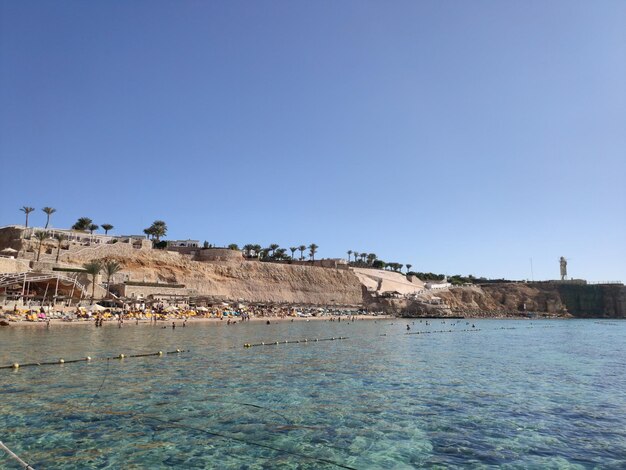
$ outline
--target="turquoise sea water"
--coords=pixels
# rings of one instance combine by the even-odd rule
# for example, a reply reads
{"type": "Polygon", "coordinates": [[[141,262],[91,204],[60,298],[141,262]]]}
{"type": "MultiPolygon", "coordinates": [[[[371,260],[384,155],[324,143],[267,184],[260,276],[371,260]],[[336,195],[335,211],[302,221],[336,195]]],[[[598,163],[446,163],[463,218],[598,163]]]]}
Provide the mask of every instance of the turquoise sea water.
{"type": "MultiPolygon", "coordinates": [[[[426,324],[407,320],[390,321],[253,323],[233,325],[196,324],[175,330],[145,325],[96,328],[92,325],[0,328],[0,364],[173,350],[190,349],[187,354],[0,370],[0,440],[37,469],[282,468],[339,468],[334,463],[353,468],[626,468],[626,321],[520,321],[474,320],[474,330],[463,321],[426,324]],[[348,340],[242,348],[244,343],[348,336],[348,340]],[[407,323],[413,332],[433,331],[427,334],[405,334],[407,323]]],[[[0,450],[0,468],[20,468],[0,450]]]]}

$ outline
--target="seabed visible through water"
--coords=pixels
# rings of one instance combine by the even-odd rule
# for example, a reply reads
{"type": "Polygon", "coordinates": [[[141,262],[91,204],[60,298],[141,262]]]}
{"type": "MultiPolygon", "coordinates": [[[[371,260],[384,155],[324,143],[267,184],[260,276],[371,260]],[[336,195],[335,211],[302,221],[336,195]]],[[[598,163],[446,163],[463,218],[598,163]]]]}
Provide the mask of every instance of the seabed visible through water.
{"type": "MultiPolygon", "coordinates": [[[[427,324],[418,320],[397,319],[381,321],[219,324],[193,323],[175,330],[146,325],[128,325],[123,328],[64,325],[0,329],[0,365],[84,358],[128,357],[0,370],[0,440],[36,469],[281,468],[488,468],[626,468],[626,321],[566,320],[432,320],[427,324]],[[140,357],[127,356],[179,349],[182,353],[140,357]]],[[[21,468],[0,450],[0,468],[21,468]]]]}

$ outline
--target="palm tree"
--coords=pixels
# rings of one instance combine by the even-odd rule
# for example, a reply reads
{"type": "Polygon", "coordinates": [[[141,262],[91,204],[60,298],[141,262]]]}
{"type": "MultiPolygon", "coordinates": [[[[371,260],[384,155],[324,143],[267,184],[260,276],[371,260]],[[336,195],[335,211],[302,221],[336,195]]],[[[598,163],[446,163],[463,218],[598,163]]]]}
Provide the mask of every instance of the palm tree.
{"type": "Polygon", "coordinates": [[[66,234],[61,233],[55,233],[53,237],[53,238],[57,240],[57,251],[56,262],[58,263],[60,255],[60,251],[62,246],[63,240],[64,242],[67,238],[66,234]]]}
{"type": "Polygon", "coordinates": [[[272,255],[274,259],[281,260],[283,259],[287,256],[286,253],[287,250],[283,248],[279,248],[277,249],[276,249],[273,255],[272,255]]]}
{"type": "Polygon", "coordinates": [[[161,237],[164,237],[167,233],[167,226],[165,222],[161,220],[155,220],[150,227],[144,230],[144,233],[148,234],[153,236],[157,243],[159,242],[161,237]]]}
{"type": "Polygon", "coordinates": [[[97,260],[93,260],[83,265],[84,270],[87,274],[91,275],[92,279],[92,303],[95,297],[95,293],[96,279],[102,269],[102,265],[101,261],[97,260]]]}
{"type": "Polygon", "coordinates": [[[93,224],[93,223],[88,226],[88,230],[89,230],[91,234],[94,234],[92,233],[100,227],[96,224],[93,224]]]}
{"type": "Polygon", "coordinates": [[[308,247],[310,251],[311,262],[315,260],[315,255],[319,246],[313,243],[308,247]]]}
{"type": "Polygon", "coordinates": [[[291,252],[291,256],[293,260],[295,257],[294,255],[295,253],[298,249],[298,247],[290,247],[289,249],[291,252]]]}
{"type": "Polygon", "coordinates": [[[276,251],[279,247],[279,245],[274,243],[269,246],[268,250],[271,251],[271,256],[273,257],[276,251]]]}
{"type": "Polygon", "coordinates": [[[80,217],[77,221],[72,227],[73,230],[84,231],[85,231],[89,230],[89,226],[93,223],[92,219],[91,219],[87,217],[80,217]]]}
{"type": "Polygon", "coordinates": [[[350,261],[350,257],[353,252],[352,250],[348,250],[347,252],[348,256],[348,264],[350,261]]]}
{"type": "Polygon", "coordinates": [[[49,238],[50,238],[50,234],[46,231],[37,231],[34,235],[35,239],[39,241],[38,250],[36,261],[39,261],[43,242],[49,238]]]}
{"type": "Polygon", "coordinates": [[[47,218],[46,223],[44,229],[47,229],[49,225],[50,217],[55,211],[57,210],[51,207],[45,207],[41,209],[45,214],[46,212],[47,218]]]}
{"type": "Polygon", "coordinates": [[[228,249],[235,251],[239,250],[239,248],[237,244],[236,243],[232,243],[228,245],[228,249]]]}
{"type": "Polygon", "coordinates": [[[364,264],[365,263],[367,256],[367,254],[366,253],[362,253],[360,254],[361,260],[364,264]]]}
{"type": "Polygon", "coordinates": [[[102,223],[101,228],[105,230],[105,235],[107,235],[109,230],[111,230],[115,227],[113,225],[109,224],[103,224],[102,223]]]}
{"type": "Polygon", "coordinates": [[[110,285],[111,277],[118,273],[122,268],[118,262],[114,260],[107,260],[104,262],[103,269],[105,274],[107,278],[107,285],[106,296],[109,296],[110,289],[110,285]]]}
{"type": "Polygon", "coordinates": [[[306,245],[300,245],[298,248],[298,249],[301,253],[300,258],[300,260],[303,260],[304,258],[304,254],[303,254],[306,249],[307,249],[306,245]]]}
{"type": "Polygon", "coordinates": [[[411,266],[412,268],[412,264],[406,264],[407,272],[407,273],[410,272],[411,266]]]}
{"type": "Polygon", "coordinates": [[[29,214],[35,210],[35,208],[27,206],[23,206],[20,210],[25,213],[26,218],[25,223],[25,227],[28,228],[28,224],[29,214]]]}
{"type": "Polygon", "coordinates": [[[254,244],[252,248],[252,249],[254,252],[255,257],[260,258],[262,250],[262,249],[261,245],[257,244],[254,244]]]}
{"type": "Polygon", "coordinates": [[[368,255],[367,253],[367,261],[370,265],[377,259],[377,255],[373,253],[369,253],[368,255]]]}
{"type": "Polygon", "coordinates": [[[359,257],[359,253],[357,251],[353,251],[354,257],[354,262],[356,263],[358,261],[359,257]]]}

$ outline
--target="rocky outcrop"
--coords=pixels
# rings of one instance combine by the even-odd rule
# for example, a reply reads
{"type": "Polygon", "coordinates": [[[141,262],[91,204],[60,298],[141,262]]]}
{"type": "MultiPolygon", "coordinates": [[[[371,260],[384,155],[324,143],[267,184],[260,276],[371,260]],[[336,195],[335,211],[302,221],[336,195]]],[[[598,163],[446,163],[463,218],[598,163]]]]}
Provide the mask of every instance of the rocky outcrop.
{"type": "Polygon", "coordinates": [[[441,297],[445,303],[454,309],[489,311],[534,312],[542,312],[554,314],[565,313],[566,309],[557,290],[553,288],[540,288],[532,284],[516,283],[504,283],[502,284],[493,284],[471,287],[455,288],[445,291],[438,292],[437,296],[441,297]]]}

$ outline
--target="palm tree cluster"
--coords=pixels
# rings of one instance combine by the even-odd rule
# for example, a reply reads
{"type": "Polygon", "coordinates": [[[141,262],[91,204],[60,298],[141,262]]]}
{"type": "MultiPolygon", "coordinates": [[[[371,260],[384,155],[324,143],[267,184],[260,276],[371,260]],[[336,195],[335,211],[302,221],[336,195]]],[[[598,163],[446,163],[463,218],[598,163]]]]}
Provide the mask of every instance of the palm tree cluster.
{"type": "MultiPolygon", "coordinates": [[[[280,245],[274,243],[265,248],[258,244],[247,244],[243,246],[244,257],[252,259],[255,258],[266,261],[283,261],[298,260],[303,261],[305,257],[304,253],[308,248],[309,252],[309,260],[314,261],[319,246],[313,243],[308,246],[304,245],[297,246],[293,246],[288,249],[280,247],[280,245]],[[298,250],[300,253],[299,258],[295,255],[298,250]],[[289,249],[291,255],[287,254],[289,249]]],[[[238,245],[233,244],[228,247],[237,246],[238,245]]]]}
{"type": "Polygon", "coordinates": [[[121,265],[117,261],[104,258],[101,260],[93,260],[83,265],[84,271],[92,277],[92,302],[95,296],[96,278],[102,271],[107,279],[107,285],[106,296],[108,297],[110,293],[110,286],[111,278],[122,269],[121,265]]]}
{"type": "Polygon", "coordinates": [[[109,231],[115,227],[113,225],[106,223],[100,226],[94,223],[91,218],[87,217],[80,217],[77,221],[72,227],[73,230],[82,231],[89,231],[92,235],[94,231],[95,231],[101,228],[105,230],[105,235],[107,235],[109,231]]]}
{"type": "MultiPolygon", "coordinates": [[[[405,265],[400,263],[392,262],[386,262],[378,258],[376,254],[372,253],[362,253],[351,250],[347,250],[348,258],[348,262],[351,266],[358,267],[369,267],[379,269],[388,269],[399,273],[405,265]]],[[[412,266],[411,264],[406,264],[407,274],[412,266]]]]}
{"type": "Polygon", "coordinates": [[[148,238],[153,240],[157,243],[159,243],[161,238],[167,234],[167,226],[165,222],[161,220],[155,220],[150,227],[144,229],[144,233],[148,236],[148,238]]]}

